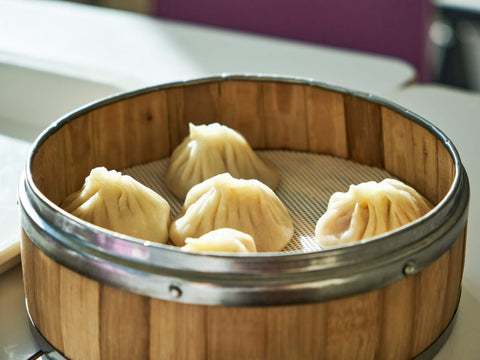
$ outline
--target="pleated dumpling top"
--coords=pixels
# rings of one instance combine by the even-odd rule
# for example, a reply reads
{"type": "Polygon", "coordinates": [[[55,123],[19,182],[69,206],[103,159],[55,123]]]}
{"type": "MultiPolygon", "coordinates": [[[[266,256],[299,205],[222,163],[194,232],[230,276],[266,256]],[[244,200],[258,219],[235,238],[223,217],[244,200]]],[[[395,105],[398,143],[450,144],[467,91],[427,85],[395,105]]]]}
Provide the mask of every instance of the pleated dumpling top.
{"type": "Polygon", "coordinates": [[[165,179],[166,184],[169,190],[180,199],[184,199],[188,191],[195,185],[218,174],[229,173],[235,178],[244,179],[256,179],[273,189],[279,184],[279,173],[276,168],[261,159],[253,150],[243,136],[236,131],[226,126],[216,123],[196,126],[190,123],[189,128],[190,133],[174,151],[171,156],[165,179]]]}
{"type": "Polygon", "coordinates": [[[187,251],[197,251],[239,253],[256,253],[256,247],[253,238],[249,235],[240,231],[228,228],[221,228],[219,229],[213,230],[197,238],[189,238],[185,239],[186,245],[182,247],[182,250],[187,251]]]}
{"type": "Polygon", "coordinates": [[[168,242],[168,228],[170,221],[170,207],[166,200],[154,191],[128,176],[114,170],[110,171],[103,167],[93,169],[80,190],[68,196],[61,205],[63,209],[80,218],[93,224],[116,232],[146,240],[164,243],[168,242]]]}
{"type": "Polygon", "coordinates": [[[334,246],[358,241],[390,231],[414,221],[427,213],[432,207],[426,199],[414,189],[400,181],[393,179],[386,179],[378,183],[373,181],[350,186],[347,193],[338,192],[333,194],[330,199],[327,210],[320,218],[316,224],[315,235],[322,247],[334,246]]]}

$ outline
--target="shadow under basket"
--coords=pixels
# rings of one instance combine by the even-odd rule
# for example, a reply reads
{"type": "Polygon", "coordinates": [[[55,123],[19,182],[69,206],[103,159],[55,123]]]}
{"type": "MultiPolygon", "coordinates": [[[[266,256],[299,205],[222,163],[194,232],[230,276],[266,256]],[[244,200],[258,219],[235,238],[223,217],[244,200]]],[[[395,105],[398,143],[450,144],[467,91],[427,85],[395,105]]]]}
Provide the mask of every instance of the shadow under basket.
{"type": "Polygon", "coordinates": [[[90,105],[64,117],[47,129],[35,143],[19,191],[22,225],[22,263],[27,304],[32,321],[42,336],[63,356],[73,359],[362,359],[403,359],[432,357],[450,327],[459,301],[463,268],[469,188],[467,176],[452,142],[434,126],[403,108],[375,97],[313,82],[288,79],[245,76],[228,76],[163,85],[116,96],[90,105]],[[434,205],[433,210],[420,219],[395,231],[355,244],[312,252],[299,251],[243,255],[187,253],[171,246],[146,242],[94,226],[63,211],[59,205],[67,195],[79,189],[92,168],[100,166],[118,170],[168,157],[188,133],[188,122],[197,124],[219,122],[239,131],[256,150],[289,150],[328,155],[383,169],[417,189],[434,205]]]}

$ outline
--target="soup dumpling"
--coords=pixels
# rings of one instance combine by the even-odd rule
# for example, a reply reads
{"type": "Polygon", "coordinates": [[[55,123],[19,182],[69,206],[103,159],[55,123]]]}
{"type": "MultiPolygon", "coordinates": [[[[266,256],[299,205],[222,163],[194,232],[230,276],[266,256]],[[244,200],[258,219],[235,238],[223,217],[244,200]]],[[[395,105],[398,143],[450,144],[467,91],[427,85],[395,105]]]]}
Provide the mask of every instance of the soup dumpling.
{"type": "Polygon", "coordinates": [[[61,205],[63,209],[80,218],[93,224],[116,232],[146,240],[162,243],[166,243],[168,239],[168,228],[170,221],[170,207],[165,199],[149,188],[130,177],[114,170],[110,171],[103,167],[93,169],[80,190],[68,196],[61,205]]]}
{"type": "Polygon", "coordinates": [[[190,133],[174,151],[171,156],[165,179],[166,184],[169,190],[180,199],[184,199],[188,191],[195,185],[213,176],[226,172],[230,173],[233,177],[247,179],[257,179],[273,189],[279,184],[279,173],[276,168],[259,158],[242,135],[229,127],[216,123],[196,126],[190,123],[189,128],[190,133]]]}
{"type": "Polygon", "coordinates": [[[257,252],[269,252],[280,251],[290,240],[293,235],[293,223],[287,210],[275,193],[267,186],[256,180],[235,179],[228,172],[213,177],[193,187],[188,193],[181,211],[171,225],[169,235],[174,244],[178,246],[185,246],[185,238],[202,236],[212,230],[226,227],[244,232],[252,236],[255,241],[257,252]]]}
{"type": "Polygon", "coordinates": [[[378,183],[373,181],[350,186],[347,193],[338,192],[332,195],[329,201],[327,211],[321,216],[316,225],[315,235],[321,247],[334,246],[358,241],[390,231],[414,221],[427,213],[432,207],[425,198],[414,189],[400,181],[393,179],[386,179],[378,183]]]}
{"type": "Polygon", "coordinates": [[[185,239],[186,245],[182,247],[182,250],[191,251],[227,252],[236,253],[257,253],[254,239],[249,235],[243,232],[234,229],[226,228],[213,230],[197,238],[189,238],[185,239]]]}

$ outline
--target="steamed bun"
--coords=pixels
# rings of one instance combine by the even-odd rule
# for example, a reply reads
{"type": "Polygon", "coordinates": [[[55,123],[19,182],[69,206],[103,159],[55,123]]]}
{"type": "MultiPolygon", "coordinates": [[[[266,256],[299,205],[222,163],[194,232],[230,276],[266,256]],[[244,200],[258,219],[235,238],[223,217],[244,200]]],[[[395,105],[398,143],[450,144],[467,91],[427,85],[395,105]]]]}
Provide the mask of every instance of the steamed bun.
{"type": "Polygon", "coordinates": [[[271,165],[266,163],[257,156],[243,136],[229,127],[215,123],[197,126],[190,123],[189,128],[190,133],[175,150],[172,154],[165,178],[166,185],[171,192],[180,199],[184,199],[188,191],[195,185],[209,178],[222,173],[228,172],[235,178],[256,179],[264,183],[273,189],[279,184],[279,172],[271,165]]]}
{"type": "Polygon", "coordinates": [[[222,229],[213,230],[197,238],[189,238],[185,239],[186,245],[182,247],[182,250],[193,251],[228,252],[237,253],[256,253],[256,247],[253,238],[247,234],[237,230],[226,228],[220,228],[222,229]]]}
{"type": "Polygon", "coordinates": [[[83,187],[78,191],[68,196],[61,205],[63,209],[78,217],[95,225],[127,235],[146,240],[162,243],[166,243],[168,239],[168,228],[170,221],[170,206],[161,196],[132,178],[114,170],[110,171],[103,167],[92,169],[90,174],[85,180],[83,187]]]}
{"type": "Polygon", "coordinates": [[[385,179],[379,183],[372,181],[350,186],[349,190],[345,193],[337,192],[331,196],[326,213],[317,221],[315,232],[316,238],[322,247],[334,246],[358,241],[390,231],[407,224],[419,218],[428,212],[433,207],[416,190],[398,180],[392,179],[385,179]]]}
{"type": "Polygon", "coordinates": [[[212,230],[223,228],[232,228],[247,233],[255,239],[257,250],[263,252],[280,251],[290,240],[293,234],[293,226],[291,218],[283,204],[269,187],[256,180],[235,179],[228,172],[213,177],[193,187],[188,193],[181,211],[170,227],[170,238],[176,246],[184,246],[186,237],[198,237],[207,233],[212,230]]]}

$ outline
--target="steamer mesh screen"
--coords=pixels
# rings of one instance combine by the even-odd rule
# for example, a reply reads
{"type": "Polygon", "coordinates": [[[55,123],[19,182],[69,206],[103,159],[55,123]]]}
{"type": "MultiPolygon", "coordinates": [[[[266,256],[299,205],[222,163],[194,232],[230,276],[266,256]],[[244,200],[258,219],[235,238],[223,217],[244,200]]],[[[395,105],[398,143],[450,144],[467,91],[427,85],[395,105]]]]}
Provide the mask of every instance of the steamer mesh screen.
{"type": "MultiPolygon", "coordinates": [[[[301,250],[307,252],[321,250],[314,234],[316,222],[326,210],[330,196],[335,192],[346,192],[350,185],[372,180],[379,181],[392,176],[387,172],[381,169],[360,164],[347,160],[330,156],[303,152],[283,151],[269,151],[256,151],[260,157],[273,163],[281,173],[281,181],[275,192],[290,213],[295,229],[293,238],[290,242],[282,251],[292,251],[301,250]]],[[[175,217],[184,203],[169,192],[163,180],[169,161],[168,157],[160,160],[136,166],[123,170],[123,174],[130,175],[138,181],[151,188],[164,197],[170,205],[172,217],[175,217]]]]}

